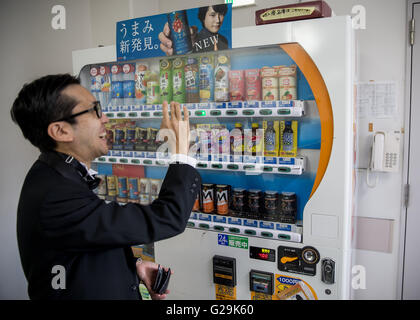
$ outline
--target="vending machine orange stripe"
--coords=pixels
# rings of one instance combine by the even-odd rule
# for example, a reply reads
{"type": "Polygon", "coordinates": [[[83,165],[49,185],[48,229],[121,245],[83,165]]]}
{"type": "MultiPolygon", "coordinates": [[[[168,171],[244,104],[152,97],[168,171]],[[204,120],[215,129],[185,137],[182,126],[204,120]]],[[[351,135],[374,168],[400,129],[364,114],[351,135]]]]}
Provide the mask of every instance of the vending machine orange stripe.
{"type": "Polygon", "coordinates": [[[311,58],[301,46],[297,43],[290,43],[288,44],[281,44],[280,47],[293,59],[300,69],[307,80],[315,98],[316,104],[319,112],[321,125],[321,144],[319,164],[313,187],[311,192],[310,197],[313,195],[320,183],[325,173],[331,154],[333,139],[333,116],[330,98],[324,81],[317,67],[311,58]]]}

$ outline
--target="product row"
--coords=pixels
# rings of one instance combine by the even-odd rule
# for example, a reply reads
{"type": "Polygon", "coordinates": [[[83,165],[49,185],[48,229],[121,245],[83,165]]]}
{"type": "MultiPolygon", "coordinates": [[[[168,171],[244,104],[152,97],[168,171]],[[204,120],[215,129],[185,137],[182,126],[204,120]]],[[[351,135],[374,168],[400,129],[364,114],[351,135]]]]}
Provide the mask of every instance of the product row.
{"type": "Polygon", "coordinates": [[[101,103],[105,111],[120,111],[120,106],[126,105],[153,105],[160,104],[164,101],[175,101],[181,103],[201,103],[235,101],[258,101],[297,100],[297,70],[296,65],[284,66],[267,66],[260,69],[231,70],[230,56],[226,54],[205,54],[205,55],[156,60],[155,62],[142,62],[94,66],[90,66],[90,89],[92,93],[101,103]]]}
{"type": "Polygon", "coordinates": [[[126,177],[111,175],[97,175],[97,177],[101,178],[101,182],[95,191],[99,198],[110,201],[117,201],[123,203],[131,202],[134,203],[139,203],[143,205],[147,205],[154,201],[157,198],[160,191],[162,180],[160,179],[154,179],[134,177],[126,177]]]}
{"type": "MultiPolygon", "coordinates": [[[[210,161],[214,160],[229,161],[237,161],[234,159],[223,159],[223,157],[238,156],[238,157],[249,156],[282,157],[296,157],[297,153],[298,121],[294,121],[265,120],[260,123],[256,122],[251,122],[251,128],[244,128],[243,124],[239,122],[235,123],[234,127],[229,128],[225,125],[221,124],[191,124],[190,143],[189,155],[196,157],[199,160],[210,161]],[[222,159],[216,159],[219,155],[222,159]]],[[[163,143],[164,137],[159,137],[159,130],[151,127],[144,127],[140,121],[126,120],[111,120],[107,125],[107,138],[108,146],[112,151],[124,150],[128,151],[151,152],[166,152],[167,148],[159,149],[163,143]]]]}
{"type": "Polygon", "coordinates": [[[297,195],[293,192],[285,192],[279,193],[275,191],[263,191],[256,189],[246,190],[242,188],[233,188],[229,185],[221,184],[202,184],[201,192],[194,205],[193,211],[209,214],[216,214],[220,215],[270,221],[277,221],[283,223],[295,224],[297,217],[297,195]]]}
{"type": "MultiPolygon", "coordinates": [[[[285,192],[279,193],[275,191],[263,191],[255,189],[246,190],[242,188],[233,188],[229,185],[221,184],[210,184],[204,183],[193,207],[193,211],[203,213],[270,221],[275,221],[292,224],[296,223],[297,215],[297,195],[293,192],[285,192]]],[[[163,180],[157,179],[130,177],[126,177],[111,175],[98,175],[101,179],[101,183],[95,191],[99,198],[110,201],[138,203],[144,205],[149,205],[158,197],[163,180]]]]}

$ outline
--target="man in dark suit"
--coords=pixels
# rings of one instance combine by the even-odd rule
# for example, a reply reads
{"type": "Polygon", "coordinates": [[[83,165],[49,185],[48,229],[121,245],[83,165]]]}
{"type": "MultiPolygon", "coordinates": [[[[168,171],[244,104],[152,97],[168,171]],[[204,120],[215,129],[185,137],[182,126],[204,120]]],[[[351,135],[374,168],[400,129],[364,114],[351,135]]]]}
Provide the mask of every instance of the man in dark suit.
{"type": "Polygon", "coordinates": [[[105,125],[108,121],[99,104],[88,90],[81,86],[79,80],[67,74],[46,76],[25,85],[19,93],[11,110],[12,120],[18,124],[26,138],[41,151],[41,155],[28,172],[22,188],[18,207],[17,226],[18,243],[23,269],[28,282],[28,291],[30,299],[140,299],[138,287],[139,279],[143,281],[154,299],[164,299],[169,291],[159,294],[152,290],[157,271],[157,264],[145,261],[136,261],[131,250],[132,245],[154,242],[174,236],[184,231],[201,183],[201,178],[195,168],[194,159],[188,157],[189,124],[188,113],[184,108],[184,120],[179,105],[171,103],[171,118],[169,118],[167,102],[163,106],[163,117],[161,129],[171,130],[175,139],[171,139],[174,162],[170,164],[158,198],[148,206],[131,203],[122,206],[115,202],[107,203],[96,196],[92,190],[98,185],[98,179],[93,176],[89,165],[96,158],[108,153],[105,125]],[[63,282],[59,283],[56,277],[63,276],[64,272],[63,282]]]}

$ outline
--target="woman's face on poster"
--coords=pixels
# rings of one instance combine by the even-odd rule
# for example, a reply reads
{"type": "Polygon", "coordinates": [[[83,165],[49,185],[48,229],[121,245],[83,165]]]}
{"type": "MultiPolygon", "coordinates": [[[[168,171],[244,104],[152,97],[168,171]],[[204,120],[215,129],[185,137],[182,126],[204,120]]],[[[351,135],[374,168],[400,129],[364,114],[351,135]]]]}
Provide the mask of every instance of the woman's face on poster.
{"type": "Polygon", "coordinates": [[[206,29],[213,33],[217,33],[219,30],[222,24],[224,19],[224,15],[221,14],[215,11],[214,11],[212,6],[209,6],[208,11],[207,9],[206,15],[204,21],[204,25],[206,29]]]}

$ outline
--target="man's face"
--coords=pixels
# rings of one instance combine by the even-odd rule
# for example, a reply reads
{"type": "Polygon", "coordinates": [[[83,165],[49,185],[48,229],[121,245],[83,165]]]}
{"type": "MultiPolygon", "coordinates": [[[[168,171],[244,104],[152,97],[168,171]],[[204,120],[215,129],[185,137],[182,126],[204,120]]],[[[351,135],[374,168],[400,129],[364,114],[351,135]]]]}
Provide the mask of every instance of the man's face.
{"type": "MultiPolygon", "coordinates": [[[[108,150],[105,125],[108,121],[108,119],[104,113],[101,118],[98,118],[96,113],[93,109],[92,111],[82,114],[74,118],[76,123],[72,125],[74,139],[72,143],[72,149],[75,154],[79,156],[81,161],[85,162],[89,162],[100,156],[107,154],[108,150]]],[[[73,98],[78,102],[72,111],[73,114],[92,108],[96,99],[89,91],[80,85],[71,85],[61,92],[73,98]]]]}
{"type": "Polygon", "coordinates": [[[217,12],[210,6],[207,11],[204,21],[204,25],[206,29],[213,33],[217,33],[219,30],[222,24],[224,19],[223,15],[217,12]]]}

